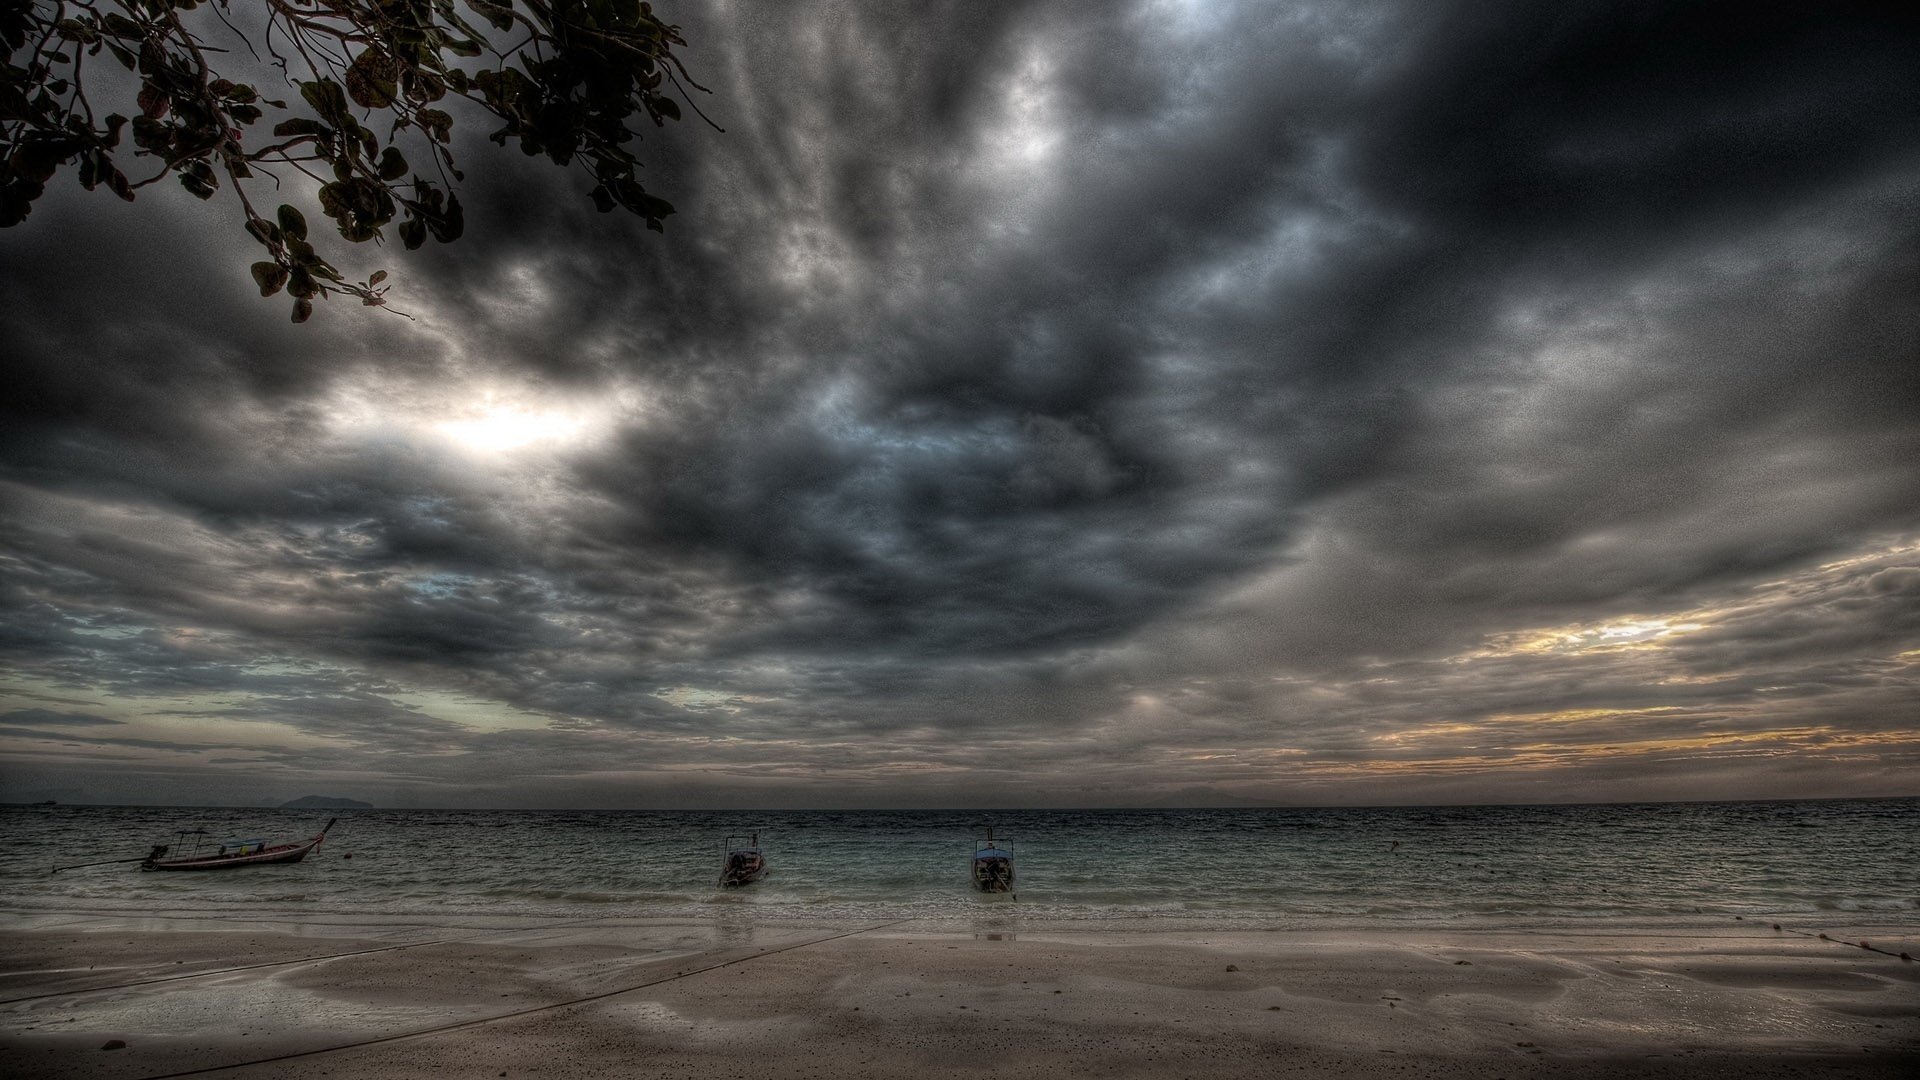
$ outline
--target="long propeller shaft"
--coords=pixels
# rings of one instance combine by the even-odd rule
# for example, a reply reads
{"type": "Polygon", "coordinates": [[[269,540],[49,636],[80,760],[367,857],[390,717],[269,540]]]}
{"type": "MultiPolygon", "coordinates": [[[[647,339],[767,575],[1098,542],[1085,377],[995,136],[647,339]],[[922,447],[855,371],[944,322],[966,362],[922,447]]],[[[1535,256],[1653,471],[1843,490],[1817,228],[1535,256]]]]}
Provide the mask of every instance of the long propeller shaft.
{"type": "Polygon", "coordinates": [[[57,873],[63,870],[67,870],[94,866],[145,861],[150,856],[143,856],[128,859],[108,860],[63,866],[55,866],[50,869],[49,874],[57,873]]]}

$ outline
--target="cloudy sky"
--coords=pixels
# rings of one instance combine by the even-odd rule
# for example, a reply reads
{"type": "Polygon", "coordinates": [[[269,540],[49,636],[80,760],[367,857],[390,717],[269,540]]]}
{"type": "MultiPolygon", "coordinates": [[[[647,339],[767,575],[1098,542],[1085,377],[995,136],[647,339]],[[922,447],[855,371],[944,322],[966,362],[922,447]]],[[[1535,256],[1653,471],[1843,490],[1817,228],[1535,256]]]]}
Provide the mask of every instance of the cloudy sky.
{"type": "Polygon", "coordinates": [[[468,118],[466,238],[421,252],[335,245],[343,269],[392,271],[399,317],[333,302],[302,327],[253,289],[233,204],[154,187],[130,207],[61,176],[24,225],[0,233],[0,798],[236,804],[323,793],[412,806],[1120,806],[1218,795],[1287,805],[1920,794],[1920,38],[1913,25],[1832,5],[1579,3],[667,4],[721,134],[694,121],[646,135],[647,185],[679,208],[663,236],[591,208],[583,176],[491,148],[468,118]]]}

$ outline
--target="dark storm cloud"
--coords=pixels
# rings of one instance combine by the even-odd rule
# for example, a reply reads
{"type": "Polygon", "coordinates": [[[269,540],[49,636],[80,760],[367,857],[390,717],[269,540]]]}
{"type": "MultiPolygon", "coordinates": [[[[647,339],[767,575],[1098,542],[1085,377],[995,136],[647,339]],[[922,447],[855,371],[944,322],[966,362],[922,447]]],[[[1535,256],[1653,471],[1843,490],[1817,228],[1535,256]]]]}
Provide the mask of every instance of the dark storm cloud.
{"type": "Polygon", "coordinates": [[[63,748],[82,746],[109,748],[173,751],[197,754],[209,749],[207,744],[117,736],[86,735],[67,732],[51,733],[31,728],[0,724],[0,739],[9,740],[8,752],[10,756],[32,758],[49,752],[30,745],[34,741],[44,741],[63,748]],[[29,740],[28,746],[18,745],[17,740],[29,740]]]}
{"type": "Polygon", "coordinates": [[[1480,776],[1520,760],[1540,724],[1614,780],[1602,747],[1807,728],[1877,739],[1913,680],[1912,538],[1920,531],[1919,73],[1915,24],[1854,7],[1575,4],[1525,11],[1469,4],[1350,5],[1148,5],[1096,15],[1061,5],[788,5],[679,11],[719,134],[693,121],[646,135],[647,185],[679,207],[663,238],[584,202],[585,178],[465,142],[470,235],[454,247],[354,254],[393,269],[407,320],[335,306],[298,329],[247,290],[243,236],[205,205],[157,190],[132,207],[59,188],[3,243],[9,393],[0,398],[0,649],[19,696],[117,694],[154,725],[215,718],[330,737],[334,768],[390,775],[404,753],[412,782],[550,791],[610,766],[768,777],[953,792],[1012,757],[1036,788],[1138,789],[1131,772],[1271,791],[1303,757],[1335,767],[1411,759],[1480,776]],[[485,397],[610,411],[590,439],[503,456],[462,456],[434,426],[485,397]],[[1642,619],[1689,625],[1641,653],[1502,649],[1519,634],[1642,619]],[[474,731],[447,718],[446,695],[552,721],[543,730],[474,731]]]}
{"type": "Polygon", "coordinates": [[[0,714],[0,724],[5,724],[15,729],[52,727],[57,728],[115,725],[123,722],[107,718],[81,713],[56,712],[43,709],[19,709],[0,714]]]}

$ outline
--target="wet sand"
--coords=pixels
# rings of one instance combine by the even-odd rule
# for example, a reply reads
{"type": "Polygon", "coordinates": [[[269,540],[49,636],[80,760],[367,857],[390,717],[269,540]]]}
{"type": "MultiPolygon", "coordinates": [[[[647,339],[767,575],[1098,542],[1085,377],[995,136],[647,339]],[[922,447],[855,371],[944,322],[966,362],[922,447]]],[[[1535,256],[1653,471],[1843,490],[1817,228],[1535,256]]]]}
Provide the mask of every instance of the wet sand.
{"type": "MultiPolygon", "coordinates": [[[[554,1077],[847,1078],[913,1075],[1050,1077],[1431,1076],[1486,1077],[1909,1077],[1920,1074],[1920,963],[1747,922],[1689,927],[1601,923],[1528,930],[1394,928],[1262,931],[967,928],[932,924],[771,926],[731,920],[700,924],[615,920],[586,925],[516,920],[230,922],[15,914],[0,917],[0,1065],[13,1077],[137,1078],[201,1072],[218,1077],[554,1077]]],[[[1829,927],[1830,936],[1920,956],[1920,931],[1829,927]]]]}

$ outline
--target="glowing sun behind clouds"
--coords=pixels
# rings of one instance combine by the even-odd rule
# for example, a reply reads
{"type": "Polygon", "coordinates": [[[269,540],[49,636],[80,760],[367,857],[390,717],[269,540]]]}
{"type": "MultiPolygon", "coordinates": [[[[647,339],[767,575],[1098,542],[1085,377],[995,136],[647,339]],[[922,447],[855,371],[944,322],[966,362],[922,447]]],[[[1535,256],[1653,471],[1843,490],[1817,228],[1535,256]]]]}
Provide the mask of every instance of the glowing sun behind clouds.
{"type": "Polygon", "coordinates": [[[439,421],[432,428],[472,453],[503,453],[538,445],[565,445],[581,441],[594,426],[584,412],[557,408],[543,408],[491,402],[457,418],[439,421]]]}
{"type": "Polygon", "coordinates": [[[496,457],[521,453],[565,451],[589,445],[611,433],[627,410],[620,395],[588,403],[533,392],[490,388],[476,394],[464,388],[390,387],[359,387],[337,393],[329,413],[334,433],[355,440],[396,441],[449,447],[467,456],[496,457]]]}

